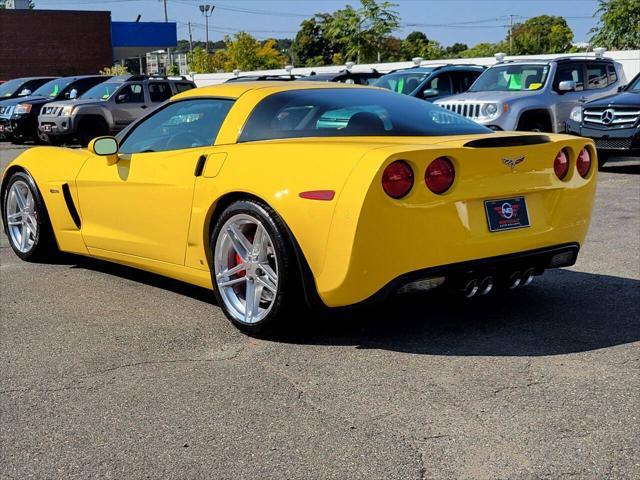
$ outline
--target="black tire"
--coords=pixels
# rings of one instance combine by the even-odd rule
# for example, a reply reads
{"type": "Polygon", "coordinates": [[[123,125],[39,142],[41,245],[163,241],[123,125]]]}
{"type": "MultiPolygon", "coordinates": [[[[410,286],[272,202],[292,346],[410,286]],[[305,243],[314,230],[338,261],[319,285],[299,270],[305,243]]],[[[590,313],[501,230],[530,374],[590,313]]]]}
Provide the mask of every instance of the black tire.
{"type": "Polygon", "coordinates": [[[2,217],[10,245],[17,256],[26,261],[41,261],[49,259],[55,256],[58,252],[57,246],[46,207],[38,188],[30,175],[24,172],[16,172],[11,175],[3,193],[2,210],[2,217]],[[34,240],[33,246],[28,251],[24,252],[20,251],[14,243],[13,239],[9,233],[9,226],[7,220],[7,212],[9,196],[12,187],[17,181],[21,181],[26,184],[34,198],[36,220],[37,224],[37,231],[34,240]]]}
{"type": "Polygon", "coordinates": [[[598,161],[598,170],[602,170],[605,165],[608,161],[610,157],[609,153],[599,152],[597,153],[598,161]]]}
{"type": "Polygon", "coordinates": [[[285,325],[296,308],[301,306],[300,281],[295,256],[286,225],[273,209],[267,205],[254,200],[240,200],[232,203],[224,209],[215,222],[210,241],[211,263],[210,267],[214,292],[218,305],[233,325],[243,332],[249,335],[263,337],[276,331],[285,325]],[[223,227],[230,218],[240,214],[247,215],[259,221],[270,236],[275,252],[278,279],[276,292],[268,314],[258,322],[249,324],[238,320],[232,313],[225,303],[217,283],[215,274],[216,244],[223,227]]]}
{"type": "Polygon", "coordinates": [[[78,131],[78,139],[82,147],[86,148],[91,141],[95,138],[109,135],[109,128],[104,120],[96,118],[84,119],[80,125],[78,131]]]}

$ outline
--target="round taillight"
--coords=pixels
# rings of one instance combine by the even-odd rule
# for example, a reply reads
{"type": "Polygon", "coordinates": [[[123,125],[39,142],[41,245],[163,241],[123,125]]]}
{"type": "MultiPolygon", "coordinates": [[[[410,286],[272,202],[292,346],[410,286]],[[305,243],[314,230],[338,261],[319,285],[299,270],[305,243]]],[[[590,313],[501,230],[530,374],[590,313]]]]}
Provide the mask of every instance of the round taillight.
{"type": "Polygon", "coordinates": [[[451,161],[444,157],[439,157],[432,161],[427,168],[425,172],[425,182],[427,186],[433,193],[440,194],[445,192],[450,188],[454,181],[455,177],[455,170],[451,161]]]}
{"type": "Polygon", "coordinates": [[[409,193],[413,186],[414,178],[413,170],[407,162],[399,160],[388,165],[385,169],[382,176],[382,185],[386,194],[395,199],[398,199],[403,197],[409,193]]]}
{"type": "Polygon", "coordinates": [[[576,166],[579,174],[584,178],[588,175],[591,165],[591,156],[589,151],[587,148],[583,148],[580,152],[577,158],[576,162],[576,166]]]}
{"type": "Polygon", "coordinates": [[[568,156],[565,150],[561,150],[557,155],[554,161],[554,171],[557,177],[562,180],[566,177],[569,171],[569,161],[568,156]]]}

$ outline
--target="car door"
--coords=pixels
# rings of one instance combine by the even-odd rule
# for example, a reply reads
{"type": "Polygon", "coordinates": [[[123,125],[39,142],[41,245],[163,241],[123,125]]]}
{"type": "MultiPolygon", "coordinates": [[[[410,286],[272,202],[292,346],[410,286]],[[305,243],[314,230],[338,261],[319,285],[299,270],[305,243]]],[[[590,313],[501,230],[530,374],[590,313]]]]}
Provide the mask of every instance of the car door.
{"type": "Polygon", "coordinates": [[[116,130],[120,130],[139,118],[144,115],[147,107],[143,83],[130,83],[124,85],[113,97],[114,104],[112,110],[116,130]]]}
{"type": "Polygon", "coordinates": [[[196,175],[196,167],[211,148],[224,119],[233,102],[227,99],[204,99],[200,98],[168,103],[135,126],[123,139],[120,147],[119,162],[109,166],[103,157],[91,156],[85,163],[76,180],[82,222],[81,226],[82,236],[89,251],[98,254],[102,251],[112,252],[174,264],[183,265],[196,175]]]}
{"type": "Polygon", "coordinates": [[[585,90],[584,67],[584,62],[567,62],[558,64],[553,83],[554,94],[558,96],[555,104],[556,114],[556,123],[554,131],[559,132],[564,131],[564,126],[572,109],[577,105],[586,100],[585,90]],[[558,89],[561,81],[575,81],[576,87],[574,91],[562,92],[558,89]]]}

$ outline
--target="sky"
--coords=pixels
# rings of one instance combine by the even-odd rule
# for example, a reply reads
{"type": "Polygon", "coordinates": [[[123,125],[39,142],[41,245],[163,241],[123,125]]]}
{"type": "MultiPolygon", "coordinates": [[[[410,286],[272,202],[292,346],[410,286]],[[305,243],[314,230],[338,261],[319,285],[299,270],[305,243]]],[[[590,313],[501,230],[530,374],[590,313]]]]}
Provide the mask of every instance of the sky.
{"type": "MultiPolygon", "coordinates": [[[[402,38],[414,30],[422,31],[431,39],[438,41],[445,46],[458,42],[472,46],[481,42],[495,42],[505,38],[511,14],[514,22],[523,21],[527,18],[543,14],[564,16],[575,34],[574,42],[584,42],[589,40],[589,30],[597,24],[593,15],[597,8],[598,0],[396,0],[396,10],[400,13],[402,29],[394,34],[402,38]]],[[[354,6],[360,5],[358,0],[167,0],[169,20],[178,23],[178,39],[188,39],[188,22],[192,22],[193,40],[205,40],[204,19],[198,8],[198,4],[209,3],[216,7],[209,21],[209,40],[223,39],[224,35],[243,30],[261,39],[270,38],[293,38],[302,20],[317,12],[331,12],[350,4],[354,6]]],[[[143,21],[164,21],[163,0],[34,0],[38,9],[111,10],[113,21],[133,21],[141,13],[143,21]]]]}

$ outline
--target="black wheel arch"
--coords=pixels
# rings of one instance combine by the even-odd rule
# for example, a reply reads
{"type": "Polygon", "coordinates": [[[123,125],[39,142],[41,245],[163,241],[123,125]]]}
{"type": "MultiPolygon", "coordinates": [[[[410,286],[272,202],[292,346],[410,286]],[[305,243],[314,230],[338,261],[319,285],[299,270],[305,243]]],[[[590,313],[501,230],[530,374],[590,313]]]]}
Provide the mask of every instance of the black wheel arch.
{"type": "Polygon", "coordinates": [[[551,111],[545,108],[533,108],[521,112],[517,124],[517,130],[521,130],[527,123],[532,123],[534,122],[544,124],[548,129],[544,132],[550,133],[554,133],[553,122],[553,117],[551,111]]]}
{"type": "Polygon", "coordinates": [[[211,265],[211,259],[212,253],[209,248],[209,242],[217,219],[228,206],[237,201],[244,200],[252,200],[265,205],[272,209],[279,217],[285,227],[287,237],[294,254],[295,262],[295,268],[299,276],[305,300],[308,306],[315,308],[321,308],[325,306],[318,293],[314,276],[303,252],[293,233],[285,220],[276,209],[263,199],[253,194],[246,192],[237,191],[228,193],[219,198],[210,208],[205,218],[205,222],[203,234],[203,241],[208,264],[211,265]]]}

